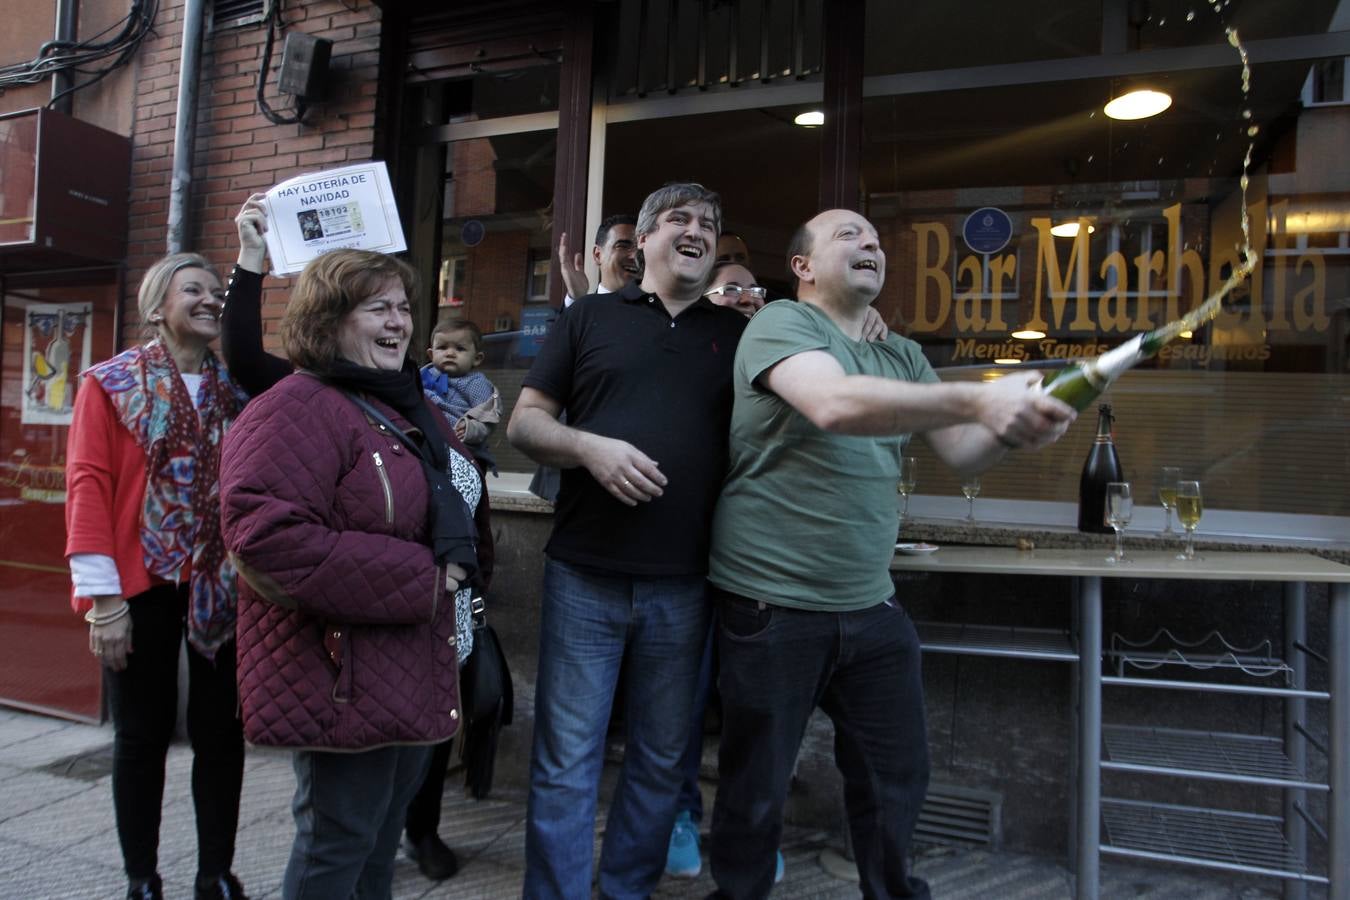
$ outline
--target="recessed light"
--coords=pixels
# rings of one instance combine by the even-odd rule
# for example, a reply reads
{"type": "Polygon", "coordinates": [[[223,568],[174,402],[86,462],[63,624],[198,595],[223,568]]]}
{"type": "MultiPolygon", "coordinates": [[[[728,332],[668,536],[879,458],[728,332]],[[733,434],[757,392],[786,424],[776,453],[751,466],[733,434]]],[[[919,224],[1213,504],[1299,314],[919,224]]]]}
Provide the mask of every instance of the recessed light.
{"type": "Polygon", "coordinates": [[[1012,338],[1020,340],[1038,340],[1046,337],[1046,333],[1038,330],[1028,329],[1016,331],[1011,333],[1012,338]]]}
{"type": "MultiPolygon", "coordinates": [[[[1078,236],[1080,227],[1078,221],[1070,221],[1053,226],[1050,230],[1051,236],[1072,238],[1078,236]]],[[[1095,232],[1095,226],[1088,224],[1088,233],[1091,234],[1095,232]]]]}
{"type": "Polygon", "coordinates": [[[1171,96],[1164,92],[1148,89],[1136,89],[1113,99],[1105,105],[1103,111],[1107,117],[1119,120],[1137,120],[1157,115],[1169,108],[1172,102],[1171,96]]]}
{"type": "Polygon", "coordinates": [[[798,114],[794,119],[794,124],[806,127],[814,127],[823,125],[825,119],[823,111],[814,110],[798,114]]]}

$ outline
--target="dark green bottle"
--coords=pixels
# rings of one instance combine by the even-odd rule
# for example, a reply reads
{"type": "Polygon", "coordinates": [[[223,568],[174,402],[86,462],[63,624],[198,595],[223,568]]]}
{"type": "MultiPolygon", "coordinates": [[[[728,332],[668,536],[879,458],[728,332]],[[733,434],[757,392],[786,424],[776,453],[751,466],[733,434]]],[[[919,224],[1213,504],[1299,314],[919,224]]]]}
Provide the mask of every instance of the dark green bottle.
{"type": "Polygon", "coordinates": [[[1083,532],[1102,533],[1112,533],[1113,529],[1105,522],[1105,499],[1107,485],[1111,482],[1124,481],[1123,473],[1113,438],[1113,423],[1112,408],[1108,403],[1099,406],[1097,433],[1084,465],[1080,479],[1078,518],[1078,530],[1083,532]]]}

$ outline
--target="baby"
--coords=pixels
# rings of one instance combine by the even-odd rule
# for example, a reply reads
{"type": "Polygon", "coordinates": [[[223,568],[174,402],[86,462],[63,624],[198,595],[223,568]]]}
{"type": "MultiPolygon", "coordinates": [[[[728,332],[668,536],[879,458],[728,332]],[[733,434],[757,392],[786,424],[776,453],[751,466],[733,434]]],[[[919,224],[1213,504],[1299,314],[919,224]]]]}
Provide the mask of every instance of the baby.
{"type": "Polygon", "coordinates": [[[421,369],[422,383],[426,394],[452,425],[456,434],[488,470],[496,474],[496,464],[486,446],[487,440],[501,416],[500,395],[487,376],[475,370],[484,362],[482,331],[471,321],[459,319],[442,319],[434,328],[428,353],[431,361],[421,369]]]}

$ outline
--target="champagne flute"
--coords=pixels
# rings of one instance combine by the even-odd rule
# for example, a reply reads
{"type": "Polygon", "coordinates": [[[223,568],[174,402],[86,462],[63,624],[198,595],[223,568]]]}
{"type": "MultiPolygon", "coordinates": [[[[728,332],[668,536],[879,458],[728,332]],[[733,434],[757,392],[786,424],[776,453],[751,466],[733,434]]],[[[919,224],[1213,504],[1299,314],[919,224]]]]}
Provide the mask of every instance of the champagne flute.
{"type": "Polygon", "coordinates": [[[1106,506],[1106,523],[1115,531],[1115,547],[1113,555],[1107,558],[1107,562],[1118,564],[1125,563],[1123,548],[1123,528],[1128,525],[1132,517],[1132,500],[1131,485],[1127,482],[1109,482],[1106,486],[1105,498],[1106,506]]]}
{"type": "Polygon", "coordinates": [[[1172,524],[1172,518],[1171,514],[1176,505],[1177,484],[1181,476],[1181,468],[1166,466],[1161,468],[1161,474],[1158,489],[1159,500],[1165,512],[1165,526],[1162,532],[1163,537],[1175,534],[1172,524]]]}
{"type": "Polygon", "coordinates": [[[897,484],[897,491],[903,499],[903,505],[900,515],[901,525],[908,517],[908,501],[916,485],[917,459],[911,456],[904,456],[900,458],[899,476],[897,484]]]}
{"type": "Polygon", "coordinates": [[[1199,481],[1184,480],[1177,483],[1176,506],[1178,520],[1186,532],[1186,546],[1182,553],[1178,554],[1177,559],[1186,560],[1193,560],[1197,558],[1194,552],[1194,532],[1203,512],[1203,504],[1199,481]]]}
{"type": "Polygon", "coordinates": [[[979,495],[981,487],[980,476],[974,475],[965,479],[961,486],[962,493],[968,501],[969,505],[969,510],[965,522],[972,525],[976,522],[973,511],[974,499],[979,495]]]}

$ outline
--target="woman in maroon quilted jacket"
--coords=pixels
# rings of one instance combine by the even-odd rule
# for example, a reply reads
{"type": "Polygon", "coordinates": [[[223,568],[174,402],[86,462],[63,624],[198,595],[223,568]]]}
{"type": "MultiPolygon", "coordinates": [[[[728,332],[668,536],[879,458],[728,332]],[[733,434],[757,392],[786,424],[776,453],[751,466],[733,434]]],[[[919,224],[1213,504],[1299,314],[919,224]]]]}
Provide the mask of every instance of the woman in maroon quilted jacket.
{"type": "Polygon", "coordinates": [[[404,814],[425,773],[432,746],[453,736],[460,726],[457,661],[471,650],[470,597],[484,586],[492,564],[487,493],[472,456],[424,399],[416,369],[405,357],[413,331],[414,272],[395,258],[365,251],[333,250],[310,263],[298,280],[280,329],[284,349],[298,371],[251,401],[225,440],[221,465],[222,515],[226,546],[241,575],[237,637],[240,699],[245,735],[254,744],[295,748],[295,840],[284,878],[284,898],[389,897],[404,814]]]}

